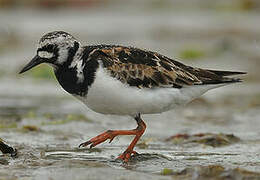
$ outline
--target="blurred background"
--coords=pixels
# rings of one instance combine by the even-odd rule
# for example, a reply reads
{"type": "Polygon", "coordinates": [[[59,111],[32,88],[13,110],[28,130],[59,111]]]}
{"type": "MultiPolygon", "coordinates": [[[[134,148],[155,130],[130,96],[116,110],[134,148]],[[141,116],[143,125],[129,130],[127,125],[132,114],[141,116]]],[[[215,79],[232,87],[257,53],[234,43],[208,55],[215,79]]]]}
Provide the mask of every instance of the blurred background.
{"type": "Polygon", "coordinates": [[[157,155],[148,156],[146,161],[138,161],[134,164],[124,168],[133,170],[126,172],[124,177],[155,178],[170,178],[158,174],[166,169],[181,170],[191,166],[212,165],[220,164],[224,171],[237,167],[260,172],[260,128],[260,90],[260,25],[259,21],[260,13],[260,0],[220,0],[216,1],[200,0],[130,0],[0,0],[0,137],[10,144],[20,149],[20,155],[16,160],[5,158],[0,164],[10,165],[0,169],[0,176],[7,178],[14,178],[20,176],[39,179],[44,172],[49,178],[64,179],[72,177],[76,174],[80,177],[84,175],[103,178],[101,171],[115,177],[122,173],[120,165],[111,162],[112,158],[121,152],[130,141],[130,137],[117,138],[111,145],[107,144],[101,145],[99,151],[78,151],[77,145],[107,129],[127,129],[135,127],[135,122],[128,117],[105,116],[93,112],[62,90],[53,75],[52,69],[46,65],[41,65],[22,75],[18,75],[19,70],[35,55],[37,43],[42,35],[48,32],[58,30],[69,32],[83,44],[87,45],[100,44],[117,44],[148,49],[181,61],[185,64],[205,68],[221,70],[245,71],[249,74],[243,77],[243,83],[217,89],[210,92],[190,104],[183,109],[167,112],[160,115],[145,115],[143,119],[147,122],[148,128],[141,144],[137,149],[143,153],[153,153],[157,155]],[[176,134],[193,135],[198,133],[210,133],[210,138],[219,139],[220,134],[234,134],[240,141],[233,144],[225,135],[220,147],[214,147],[199,143],[202,139],[197,139],[183,143],[182,139],[176,143],[176,134]],[[74,172],[67,172],[64,163],[73,168],[74,172]],[[92,170],[85,171],[77,167],[87,166],[92,170]],[[51,168],[56,168],[55,175],[48,172],[51,168]],[[163,141],[173,135],[173,142],[163,141]],[[35,170],[24,170],[29,166],[34,166],[35,170]],[[63,149],[63,156],[56,155],[63,149]],[[12,168],[22,164],[24,168],[12,168]],[[50,166],[44,163],[55,163],[50,166]]]}

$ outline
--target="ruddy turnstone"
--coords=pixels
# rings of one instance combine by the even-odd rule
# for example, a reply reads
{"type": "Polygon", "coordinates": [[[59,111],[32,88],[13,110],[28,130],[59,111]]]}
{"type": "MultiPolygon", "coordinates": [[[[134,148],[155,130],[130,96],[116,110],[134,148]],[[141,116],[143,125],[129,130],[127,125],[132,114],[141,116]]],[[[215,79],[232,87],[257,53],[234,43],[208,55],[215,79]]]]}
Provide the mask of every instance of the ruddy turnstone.
{"type": "Polygon", "coordinates": [[[138,126],[132,130],[109,130],[81,144],[80,147],[89,146],[91,148],[109,139],[110,143],[117,135],[135,135],[135,137],[128,147],[118,158],[126,162],[135,154],[134,147],[146,129],[146,125],[141,118],[141,114],[149,114],[165,112],[187,103],[211,89],[242,81],[241,79],[227,77],[232,75],[245,74],[244,72],[222,71],[197,68],[185,65],[175,60],[169,58],[158,53],[137,48],[115,45],[100,45],[82,46],[79,41],[67,32],[59,31],[55,31],[46,34],[40,39],[36,56],[22,69],[20,73],[27,71],[39,64],[46,63],[53,67],[56,77],[63,89],[74,96],[85,104],[91,109],[96,112],[104,114],[127,115],[134,117],[138,126]]]}

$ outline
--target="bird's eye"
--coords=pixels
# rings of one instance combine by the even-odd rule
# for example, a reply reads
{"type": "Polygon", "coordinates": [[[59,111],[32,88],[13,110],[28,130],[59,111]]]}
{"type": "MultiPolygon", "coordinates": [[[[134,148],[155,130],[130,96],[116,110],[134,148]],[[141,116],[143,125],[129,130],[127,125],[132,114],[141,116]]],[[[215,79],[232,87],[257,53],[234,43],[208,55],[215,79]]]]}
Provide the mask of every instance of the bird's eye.
{"type": "Polygon", "coordinates": [[[48,45],[46,46],[45,46],[44,50],[48,52],[53,52],[54,50],[54,45],[48,45]]]}

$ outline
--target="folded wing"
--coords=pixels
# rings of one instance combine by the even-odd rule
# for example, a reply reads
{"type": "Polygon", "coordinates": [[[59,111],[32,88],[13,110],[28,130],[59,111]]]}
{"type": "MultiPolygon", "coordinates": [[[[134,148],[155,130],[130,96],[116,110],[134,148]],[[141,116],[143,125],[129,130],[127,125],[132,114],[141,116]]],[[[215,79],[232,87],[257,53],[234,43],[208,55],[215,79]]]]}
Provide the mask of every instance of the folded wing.
{"type": "Polygon", "coordinates": [[[169,58],[154,52],[139,49],[130,47],[103,45],[90,47],[93,48],[92,49],[87,58],[87,61],[101,61],[103,65],[111,76],[117,79],[123,83],[140,88],[170,87],[178,88],[182,88],[184,86],[198,85],[209,84],[216,84],[229,83],[240,82],[242,79],[234,78],[230,78],[226,76],[241,74],[246,74],[243,72],[219,71],[191,67],[169,58]]]}

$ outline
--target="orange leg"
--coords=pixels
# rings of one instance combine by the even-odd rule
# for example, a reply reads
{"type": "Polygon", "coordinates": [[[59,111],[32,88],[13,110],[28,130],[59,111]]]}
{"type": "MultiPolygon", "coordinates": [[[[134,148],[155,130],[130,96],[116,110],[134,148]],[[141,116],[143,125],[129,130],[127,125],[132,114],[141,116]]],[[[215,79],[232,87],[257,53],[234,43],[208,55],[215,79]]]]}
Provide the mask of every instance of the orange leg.
{"type": "Polygon", "coordinates": [[[128,147],[118,158],[118,159],[122,159],[124,162],[128,162],[131,157],[132,154],[137,154],[133,149],[140,138],[143,134],[146,128],[146,125],[142,119],[141,118],[139,113],[135,118],[136,121],[138,126],[135,129],[131,130],[109,130],[91,139],[90,140],[79,145],[79,147],[84,147],[89,145],[91,143],[90,148],[94,147],[99,144],[109,139],[111,140],[108,142],[112,142],[112,141],[116,136],[121,135],[135,135],[135,137],[131,143],[128,147]]]}

